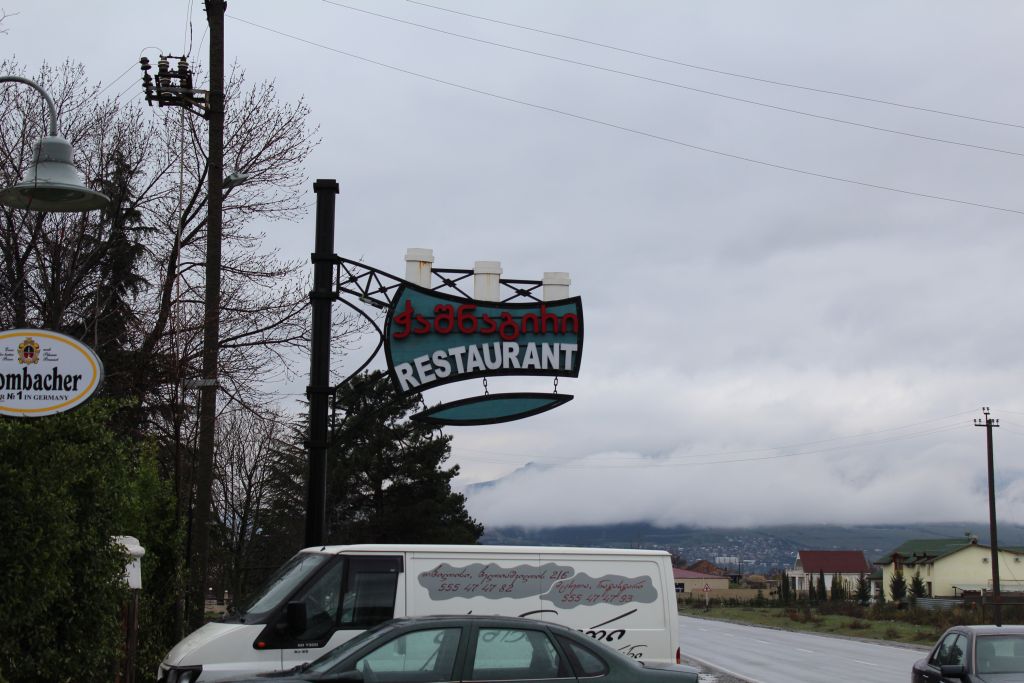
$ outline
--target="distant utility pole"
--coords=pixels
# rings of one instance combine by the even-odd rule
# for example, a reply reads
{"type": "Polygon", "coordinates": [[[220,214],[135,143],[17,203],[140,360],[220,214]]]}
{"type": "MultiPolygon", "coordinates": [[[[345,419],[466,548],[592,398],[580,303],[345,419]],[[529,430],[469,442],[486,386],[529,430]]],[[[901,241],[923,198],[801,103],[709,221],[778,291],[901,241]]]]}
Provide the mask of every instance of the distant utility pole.
{"type": "Polygon", "coordinates": [[[986,427],[987,445],[987,460],[988,482],[992,572],[993,592],[993,613],[995,625],[1001,626],[1001,602],[998,547],[995,496],[993,434],[993,428],[998,426],[998,419],[993,420],[990,416],[990,411],[989,407],[983,407],[984,420],[975,419],[975,427],[986,427]]]}

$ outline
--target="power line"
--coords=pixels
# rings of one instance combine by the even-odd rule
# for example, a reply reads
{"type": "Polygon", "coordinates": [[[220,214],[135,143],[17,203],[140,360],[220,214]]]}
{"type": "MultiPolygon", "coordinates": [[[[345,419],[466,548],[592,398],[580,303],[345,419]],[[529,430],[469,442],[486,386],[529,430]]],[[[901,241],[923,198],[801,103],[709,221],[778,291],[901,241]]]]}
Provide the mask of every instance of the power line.
{"type": "Polygon", "coordinates": [[[113,80],[108,83],[105,87],[98,91],[94,97],[97,97],[107,90],[120,80],[131,71],[138,66],[138,62],[133,62],[128,68],[113,80]]]}
{"type": "Polygon", "coordinates": [[[1024,210],[1005,207],[910,190],[802,169],[722,151],[689,143],[676,139],[566,111],[506,96],[398,67],[297,36],[232,15],[226,15],[231,19],[275,34],[387,69],[458,89],[574,119],[668,143],[748,163],[807,176],[895,193],[1014,214],[1024,215],[1024,210]]]}
{"type": "Polygon", "coordinates": [[[1001,121],[882,99],[848,93],[842,91],[813,87],[739,73],[676,60],[647,53],[578,37],[459,11],[415,0],[406,0],[406,2],[445,12],[519,29],[556,37],[636,56],[712,73],[784,87],[880,104],[995,125],[1019,128],[1024,128],[1024,124],[1001,121]]]}
{"type": "Polygon", "coordinates": [[[1024,153],[999,148],[980,145],[893,129],[805,111],[690,86],[683,84],[567,58],[462,34],[363,9],[332,0],[321,0],[326,4],[356,12],[470,41],[609,73],[737,102],[830,122],[933,142],[1016,156],[1024,157],[1024,153]]]}

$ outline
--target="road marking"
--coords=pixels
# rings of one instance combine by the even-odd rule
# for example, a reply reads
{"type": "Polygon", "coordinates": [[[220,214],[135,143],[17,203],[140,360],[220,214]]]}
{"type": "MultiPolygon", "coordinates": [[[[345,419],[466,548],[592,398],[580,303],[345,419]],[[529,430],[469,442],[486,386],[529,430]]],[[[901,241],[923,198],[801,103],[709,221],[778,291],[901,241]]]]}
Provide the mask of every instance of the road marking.
{"type": "Polygon", "coordinates": [[[877,667],[878,663],[861,660],[854,659],[855,662],[870,666],[874,666],[877,667]]]}
{"type": "Polygon", "coordinates": [[[816,654],[816,651],[802,648],[798,648],[800,647],[794,649],[807,653],[816,654]]]}
{"type": "Polygon", "coordinates": [[[773,644],[769,641],[757,639],[755,639],[756,642],[764,644],[768,644],[770,645],[773,644]]]}

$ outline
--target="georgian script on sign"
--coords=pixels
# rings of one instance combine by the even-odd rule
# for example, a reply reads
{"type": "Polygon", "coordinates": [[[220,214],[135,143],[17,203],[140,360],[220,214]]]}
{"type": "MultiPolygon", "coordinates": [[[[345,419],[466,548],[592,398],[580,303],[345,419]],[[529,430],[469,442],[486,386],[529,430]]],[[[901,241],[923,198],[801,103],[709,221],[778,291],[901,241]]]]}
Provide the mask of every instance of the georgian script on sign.
{"type": "Polygon", "coordinates": [[[539,597],[557,607],[566,609],[603,604],[620,606],[635,603],[651,603],[657,601],[658,593],[650,576],[630,577],[611,575],[592,577],[585,573],[578,573],[573,567],[551,563],[537,566],[522,564],[511,567],[502,567],[494,563],[476,563],[461,567],[443,563],[432,570],[420,573],[417,579],[434,600],[483,597],[490,599],[539,597]]]}
{"type": "Polygon", "coordinates": [[[534,597],[546,592],[558,581],[569,577],[574,573],[571,567],[550,563],[538,566],[524,564],[505,568],[493,563],[476,563],[463,567],[456,567],[443,562],[432,570],[420,573],[418,577],[419,584],[426,588],[433,599],[443,600],[458,597],[484,597],[489,599],[534,597]]]}
{"type": "Polygon", "coordinates": [[[565,609],[596,604],[627,605],[633,603],[652,603],[657,600],[658,594],[650,576],[644,576],[633,578],[616,575],[607,575],[599,577],[591,577],[584,572],[565,580],[558,581],[541,599],[552,603],[556,606],[565,609]]]}

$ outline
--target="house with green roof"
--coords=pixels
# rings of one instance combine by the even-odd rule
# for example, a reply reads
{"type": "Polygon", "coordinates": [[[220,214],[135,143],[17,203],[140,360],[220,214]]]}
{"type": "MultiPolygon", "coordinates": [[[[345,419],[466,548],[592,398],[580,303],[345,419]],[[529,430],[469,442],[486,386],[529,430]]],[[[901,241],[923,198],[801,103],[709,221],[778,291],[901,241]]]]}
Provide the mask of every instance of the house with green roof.
{"type": "MultiPolygon", "coordinates": [[[[882,588],[887,600],[891,600],[890,582],[896,572],[901,570],[909,588],[915,573],[920,575],[929,597],[959,597],[966,593],[992,591],[991,546],[980,544],[975,536],[950,539],[916,539],[907,541],[874,562],[882,571],[882,588]]],[[[1000,548],[998,556],[1001,592],[1024,592],[1024,551],[1020,548],[1000,548]]]]}

